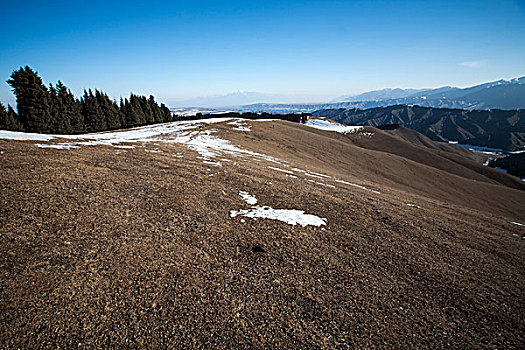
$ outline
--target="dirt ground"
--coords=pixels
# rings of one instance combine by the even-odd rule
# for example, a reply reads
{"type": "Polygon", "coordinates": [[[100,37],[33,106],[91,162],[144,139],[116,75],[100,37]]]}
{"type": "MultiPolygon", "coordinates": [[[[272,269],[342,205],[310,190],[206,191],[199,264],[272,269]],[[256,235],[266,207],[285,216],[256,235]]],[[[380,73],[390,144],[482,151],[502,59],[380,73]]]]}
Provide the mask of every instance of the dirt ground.
{"type": "Polygon", "coordinates": [[[400,152],[386,152],[360,135],[343,135],[314,130],[286,122],[250,122],[252,132],[236,132],[225,126],[215,126],[219,135],[246,149],[283,159],[289,166],[333,176],[317,177],[296,171],[295,176],[271,169],[282,165],[251,157],[221,156],[222,167],[204,163],[198,153],[181,144],[159,142],[130,150],[100,145],[67,150],[37,148],[32,141],[0,141],[0,343],[2,348],[378,348],[390,349],[423,348],[482,348],[519,349],[525,347],[525,227],[513,223],[525,223],[525,191],[500,183],[513,179],[483,176],[467,161],[447,173],[437,151],[429,152],[431,166],[400,152]],[[325,226],[294,226],[275,220],[230,217],[230,211],[250,208],[239,194],[241,190],[256,196],[260,204],[285,209],[299,209],[326,219],[325,226]]]}

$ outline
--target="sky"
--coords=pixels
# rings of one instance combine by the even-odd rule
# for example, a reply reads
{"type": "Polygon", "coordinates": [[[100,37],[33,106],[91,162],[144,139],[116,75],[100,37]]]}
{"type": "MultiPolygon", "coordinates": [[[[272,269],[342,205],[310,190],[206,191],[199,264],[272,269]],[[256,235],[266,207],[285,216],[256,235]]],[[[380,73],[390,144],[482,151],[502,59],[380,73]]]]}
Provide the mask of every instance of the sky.
{"type": "Polygon", "coordinates": [[[229,93],[240,90],[295,96],[302,101],[320,102],[340,96],[388,87],[419,88],[445,86],[468,86],[489,81],[525,76],[525,0],[469,1],[307,1],[159,1],[1,1],[0,44],[0,102],[14,104],[14,99],[9,86],[5,82],[13,71],[26,64],[38,72],[46,84],[60,80],[79,97],[86,88],[98,88],[116,100],[131,93],[151,95],[171,106],[174,100],[229,93]]]}

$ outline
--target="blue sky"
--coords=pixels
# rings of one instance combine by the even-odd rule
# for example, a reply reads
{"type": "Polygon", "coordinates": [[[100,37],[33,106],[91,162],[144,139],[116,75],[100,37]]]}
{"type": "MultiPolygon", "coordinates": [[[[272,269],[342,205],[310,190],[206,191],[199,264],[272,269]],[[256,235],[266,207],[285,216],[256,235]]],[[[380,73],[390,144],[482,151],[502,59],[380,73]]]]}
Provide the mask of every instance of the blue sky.
{"type": "MultiPolygon", "coordinates": [[[[465,86],[502,78],[525,76],[525,1],[279,1],[197,1],[121,1],[62,1],[3,1],[0,6],[3,15],[0,24],[0,77],[4,82],[11,73],[22,65],[29,65],[39,72],[46,83],[62,80],[78,96],[84,88],[99,88],[115,98],[126,96],[131,92],[155,95],[159,101],[227,93],[238,90],[284,94],[307,95],[314,101],[326,100],[341,95],[388,87],[434,87],[446,85],[465,86]]],[[[13,103],[14,99],[7,84],[0,82],[0,102],[13,103]]]]}

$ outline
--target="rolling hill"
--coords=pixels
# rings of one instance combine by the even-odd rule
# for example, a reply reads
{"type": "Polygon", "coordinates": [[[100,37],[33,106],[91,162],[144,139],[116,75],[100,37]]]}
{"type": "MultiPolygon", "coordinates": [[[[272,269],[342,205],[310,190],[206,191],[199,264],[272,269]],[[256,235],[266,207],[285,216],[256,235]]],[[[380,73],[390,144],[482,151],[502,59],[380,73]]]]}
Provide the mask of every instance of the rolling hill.
{"type": "Polygon", "coordinates": [[[521,150],[525,145],[525,125],[524,110],[507,111],[499,110],[491,110],[487,111],[479,110],[470,111],[458,109],[447,109],[416,106],[396,105],[394,106],[373,108],[365,110],[353,109],[320,110],[312,114],[318,117],[326,117],[345,124],[377,126],[383,124],[395,123],[417,131],[436,141],[444,141],[451,140],[471,145],[513,151],[521,150]]]}
{"type": "Polygon", "coordinates": [[[217,118],[199,121],[177,122],[97,134],[60,136],[0,131],[0,256],[0,343],[6,348],[113,348],[117,347],[158,348],[424,348],[521,348],[525,343],[523,291],[525,287],[525,184],[510,175],[481,165],[475,155],[459,147],[436,142],[410,129],[381,130],[373,127],[347,127],[320,119],[309,120],[306,125],[285,121],[217,118]]]}

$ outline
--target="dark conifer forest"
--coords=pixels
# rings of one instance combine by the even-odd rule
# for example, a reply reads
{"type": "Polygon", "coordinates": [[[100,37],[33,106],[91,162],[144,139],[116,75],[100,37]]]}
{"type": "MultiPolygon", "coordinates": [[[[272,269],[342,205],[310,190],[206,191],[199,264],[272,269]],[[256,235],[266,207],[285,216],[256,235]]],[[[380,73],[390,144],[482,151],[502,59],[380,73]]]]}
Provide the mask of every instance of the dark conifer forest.
{"type": "Polygon", "coordinates": [[[47,88],[37,73],[27,65],[12,73],[8,82],[16,98],[17,112],[10,105],[6,107],[0,103],[0,129],[7,130],[39,133],[74,134],[112,130],[182,120],[190,120],[217,117],[240,117],[250,119],[273,118],[288,120],[298,122],[304,122],[309,114],[291,114],[281,115],[248,113],[200,114],[193,116],[174,116],[166,105],[157,103],[153,96],[146,97],[133,94],[128,98],[122,99],[118,102],[110,99],[105,93],[98,90],[84,90],[82,98],[76,98],[66,86],[59,80],[56,85],[50,84],[47,88]]]}
{"type": "Polygon", "coordinates": [[[121,99],[119,103],[110,99],[106,94],[98,90],[86,90],[80,99],[76,98],[66,86],[60,81],[55,85],[51,84],[47,88],[40,77],[28,65],[12,73],[10,78],[7,82],[11,87],[16,98],[17,112],[10,106],[6,107],[0,104],[0,129],[41,133],[72,134],[101,131],[132,127],[156,123],[168,122],[173,120],[170,110],[163,104],[158,104],[152,95],[148,98],[131,94],[129,98],[121,99]]]}
{"type": "Polygon", "coordinates": [[[489,166],[494,167],[498,167],[506,170],[510,174],[518,177],[525,178],[525,153],[518,153],[516,154],[512,154],[508,156],[501,158],[494,159],[489,162],[489,166]]]}

